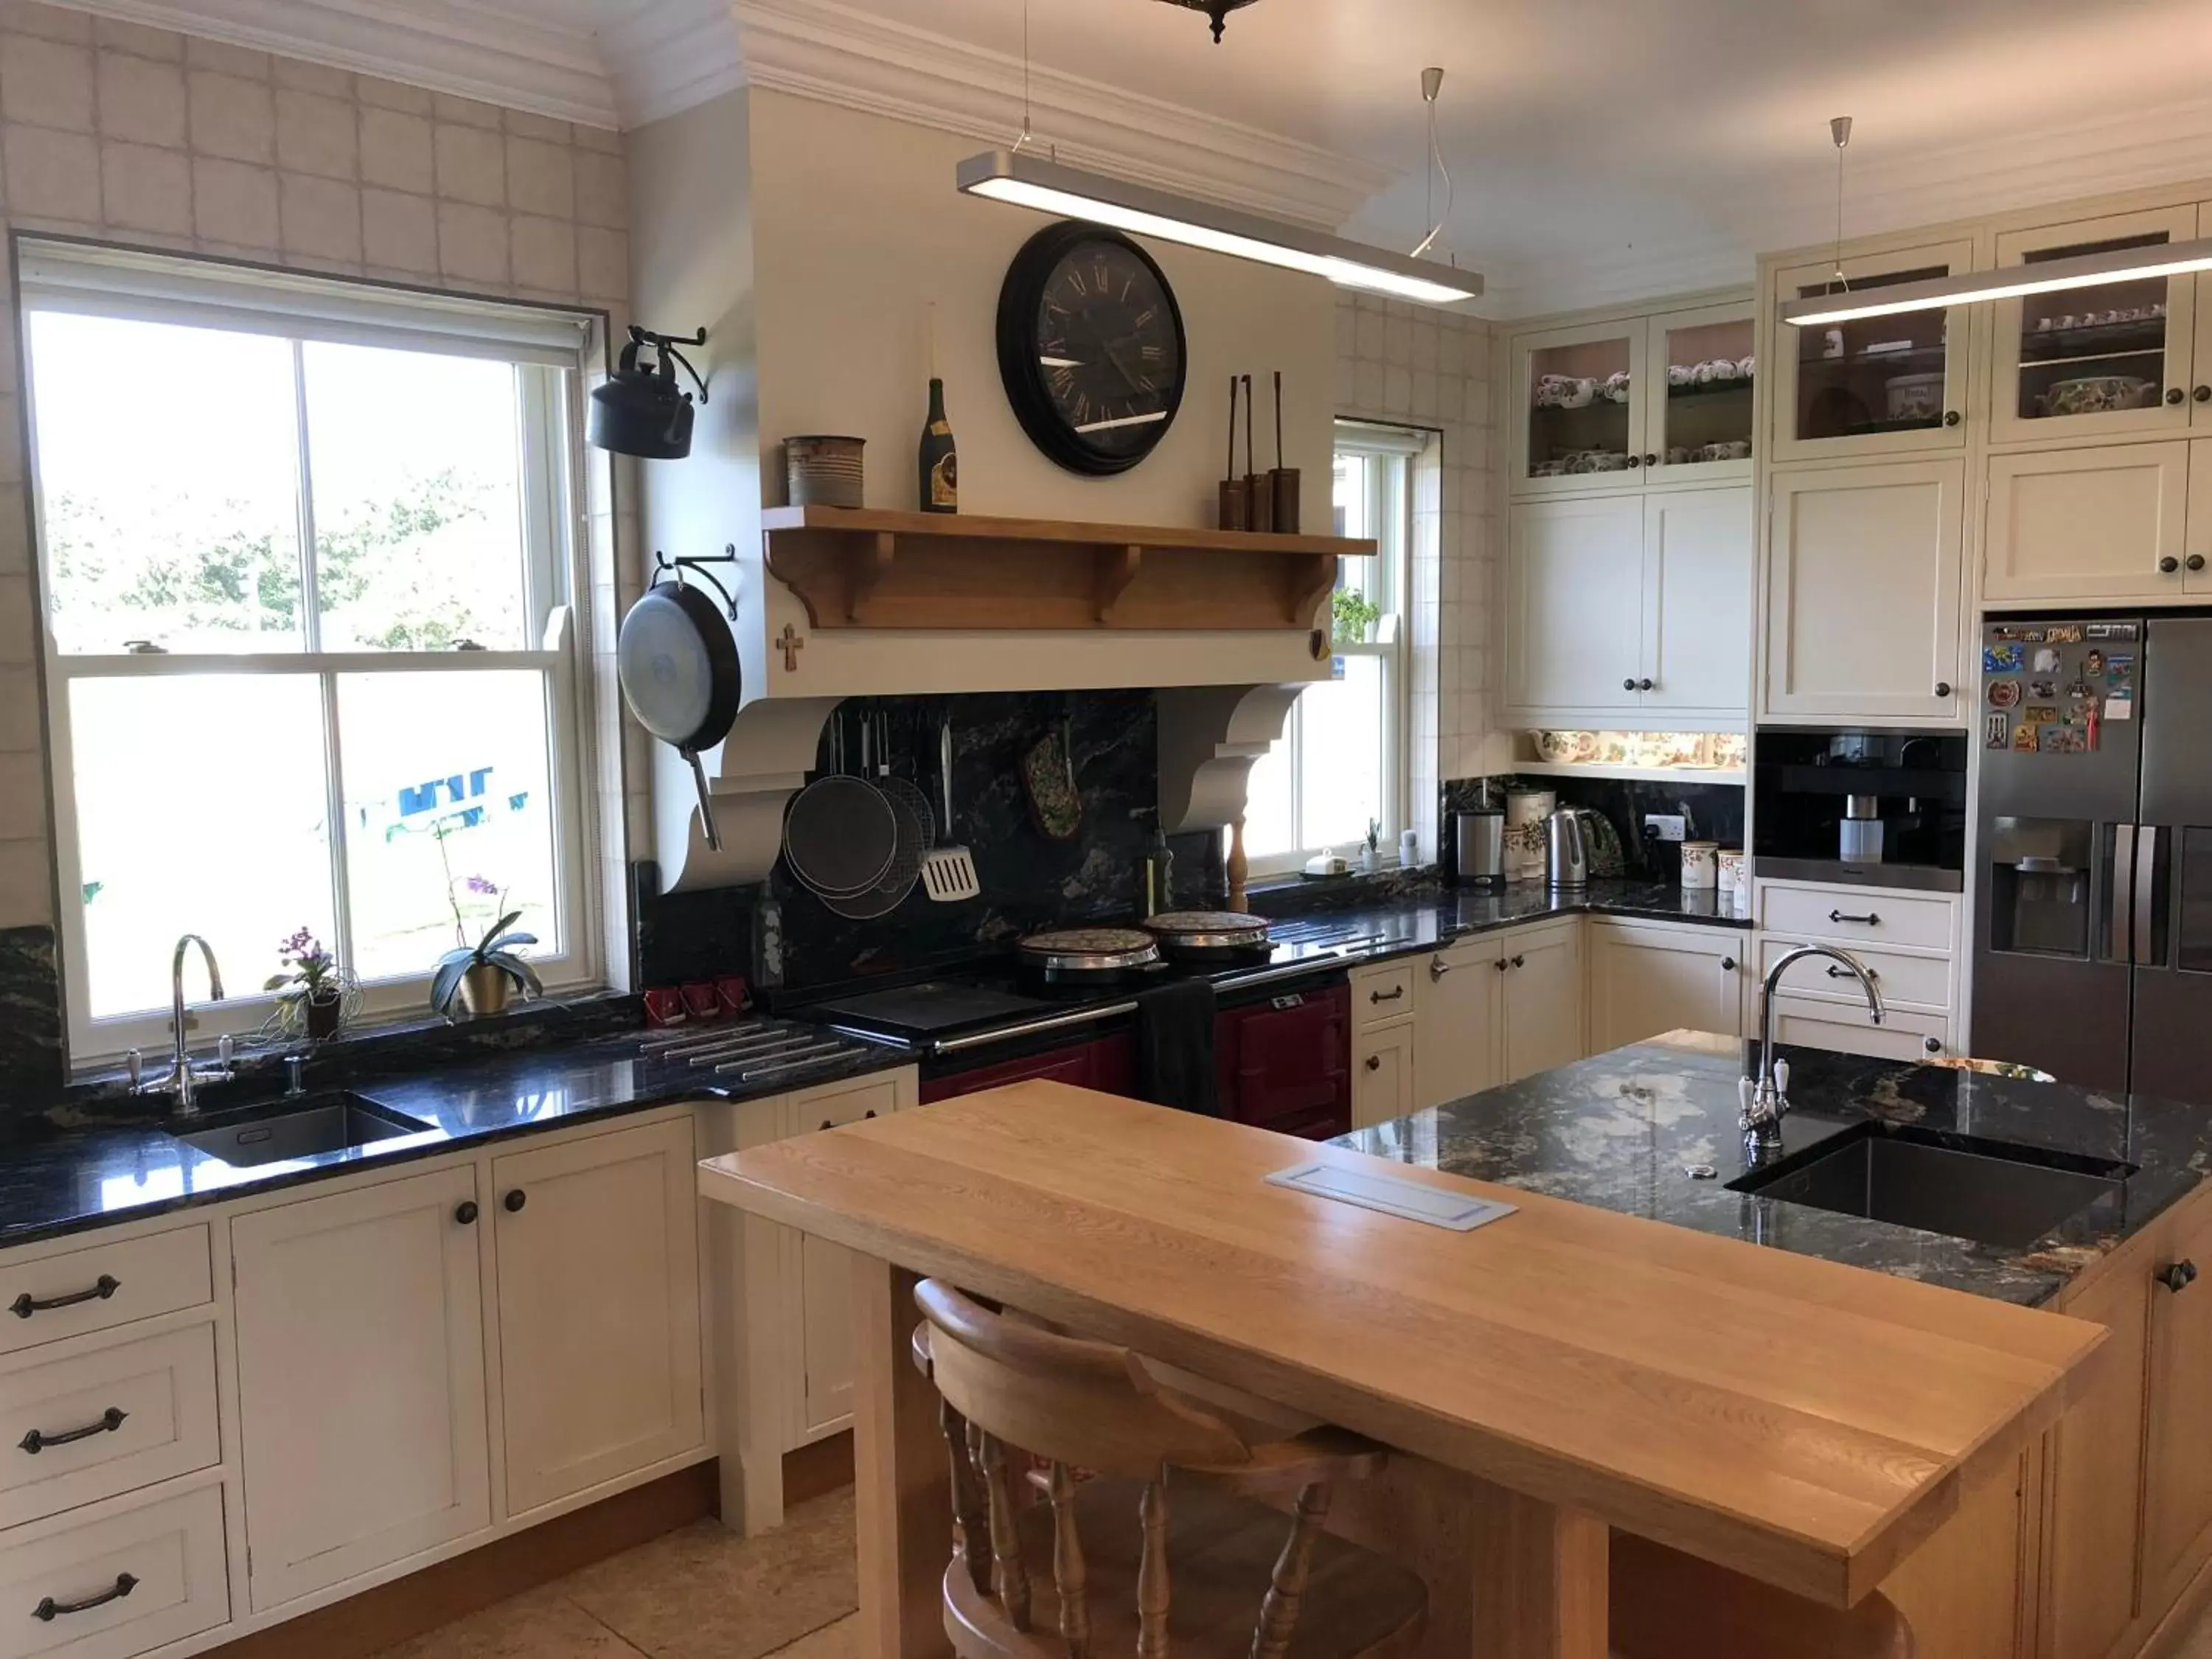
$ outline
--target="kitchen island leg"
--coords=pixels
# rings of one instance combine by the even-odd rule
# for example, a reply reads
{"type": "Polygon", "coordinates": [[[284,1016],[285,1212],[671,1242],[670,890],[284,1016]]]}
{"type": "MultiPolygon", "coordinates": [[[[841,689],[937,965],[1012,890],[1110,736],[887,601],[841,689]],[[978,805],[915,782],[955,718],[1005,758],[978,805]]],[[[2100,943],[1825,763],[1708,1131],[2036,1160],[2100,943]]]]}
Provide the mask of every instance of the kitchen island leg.
{"type": "Polygon", "coordinates": [[[854,1252],[850,1257],[851,1300],[854,1320],[853,1412],[861,1659],[942,1659],[951,1651],[943,1626],[942,1580],[951,1554],[951,1496],[945,1443],[939,1427],[936,1390],[913,1363],[909,1344],[920,1316],[912,1299],[917,1276],[878,1258],[854,1252]]]}

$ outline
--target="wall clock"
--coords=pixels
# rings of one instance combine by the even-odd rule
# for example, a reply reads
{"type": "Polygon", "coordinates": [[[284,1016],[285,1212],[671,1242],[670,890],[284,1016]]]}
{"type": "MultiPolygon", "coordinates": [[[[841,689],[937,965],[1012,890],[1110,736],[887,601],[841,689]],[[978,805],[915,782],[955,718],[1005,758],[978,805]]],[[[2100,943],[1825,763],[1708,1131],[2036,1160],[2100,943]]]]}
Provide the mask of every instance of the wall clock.
{"type": "Polygon", "coordinates": [[[1166,434],[1180,405],[1185,379],[1185,336],[1176,298],[1158,265],[1139,246],[1120,233],[1091,223],[1068,222],[1049,227],[1031,238],[1013,258],[1002,284],[997,315],[997,350],[1006,393],[1024,430],[1041,451],[1065,469],[1091,477],[1125,471],[1144,459],[1166,434]]]}

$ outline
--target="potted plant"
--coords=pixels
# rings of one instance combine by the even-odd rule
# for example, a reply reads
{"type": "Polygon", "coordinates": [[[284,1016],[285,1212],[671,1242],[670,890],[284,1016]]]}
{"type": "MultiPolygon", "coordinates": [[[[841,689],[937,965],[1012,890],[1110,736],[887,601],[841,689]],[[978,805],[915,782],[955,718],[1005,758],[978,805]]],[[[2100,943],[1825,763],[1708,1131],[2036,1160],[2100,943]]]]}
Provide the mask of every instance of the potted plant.
{"type": "Polygon", "coordinates": [[[334,1037],[340,1027],[343,1006],[343,985],[333,956],[305,926],[280,944],[279,954],[286,967],[266,981],[264,988],[299,1004],[306,1036],[313,1042],[334,1037]]]}
{"type": "Polygon", "coordinates": [[[441,957],[433,982],[430,1002],[435,1012],[449,1017],[457,994],[466,1013],[479,1018],[503,1012],[517,988],[533,996],[542,992],[542,983],[527,961],[515,952],[519,947],[537,943],[535,935],[508,930],[520,917],[520,911],[502,912],[473,946],[464,945],[441,957]]]}
{"type": "Polygon", "coordinates": [[[1381,614],[1379,607],[1364,593],[1354,588],[1340,587],[1334,591],[1332,599],[1333,631],[1334,640],[1340,643],[1358,643],[1368,640],[1381,614]]]}
{"type": "Polygon", "coordinates": [[[1367,829],[1359,855],[1360,869],[1366,873],[1374,873],[1379,869],[1379,843],[1381,827],[1379,820],[1370,819],[1367,829]]]}

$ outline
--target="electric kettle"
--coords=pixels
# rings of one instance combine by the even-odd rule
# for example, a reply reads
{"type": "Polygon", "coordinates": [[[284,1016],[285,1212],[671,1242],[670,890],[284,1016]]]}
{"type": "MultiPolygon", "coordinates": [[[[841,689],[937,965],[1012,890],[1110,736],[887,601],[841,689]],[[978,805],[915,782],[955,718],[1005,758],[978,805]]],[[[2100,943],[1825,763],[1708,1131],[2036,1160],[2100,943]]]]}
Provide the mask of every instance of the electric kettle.
{"type": "Polygon", "coordinates": [[[1581,811],[1573,807],[1561,807],[1552,812],[1547,821],[1547,872],[1548,885],[1554,890],[1579,889],[1587,886],[1589,876],[1589,844],[1581,811]]]}

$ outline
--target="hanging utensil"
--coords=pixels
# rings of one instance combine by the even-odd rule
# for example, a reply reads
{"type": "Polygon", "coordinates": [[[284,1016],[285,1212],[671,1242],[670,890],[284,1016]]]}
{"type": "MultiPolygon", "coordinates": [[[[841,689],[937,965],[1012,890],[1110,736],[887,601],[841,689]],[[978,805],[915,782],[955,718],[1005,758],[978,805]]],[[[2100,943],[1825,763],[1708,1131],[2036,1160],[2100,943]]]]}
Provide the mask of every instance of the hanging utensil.
{"type": "Polygon", "coordinates": [[[1024,756],[1021,768],[1024,791],[1036,827],[1048,841],[1063,842],[1073,839],[1081,826],[1081,800],[1076,787],[1072,754],[1072,722],[1064,703],[1057,730],[1037,741],[1024,756]]]}
{"type": "Polygon", "coordinates": [[[696,788],[702,827],[709,849],[720,852],[721,845],[701,755],[727,738],[741,701],[742,672],[730,623],[735,606],[720,583],[704,571],[697,573],[724,595],[722,607],[683,581],[687,562],[671,562],[656,555],[657,569],[646,593],[629,610],[617,633],[617,671],[624,701],[635,720],[653,737],[673,746],[690,767],[696,788]]]}
{"type": "Polygon", "coordinates": [[[1237,475],[1235,459],[1238,389],[1237,378],[1233,374],[1230,377],[1229,429],[1224,477],[1219,486],[1218,528],[1227,531],[1243,531],[1249,527],[1249,496],[1244,481],[1237,475]]]}
{"type": "MultiPolygon", "coordinates": [[[[846,774],[841,753],[836,769],[809,783],[791,802],[785,821],[784,860],[796,880],[823,899],[854,899],[874,886],[886,873],[896,853],[897,829],[893,810],[867,780],[846,774]]],[[[842,726],[843,710],[836,718],[842,726]]]]}
{"type": "Polygon", "coordinates": [[[952,795],[953,744],[951,719],[948,709],[941,723],[939,737],[940,783],[943,793],[943,826],[945,844],[932,849],[924,857],[921,878],[927,894],[933,902],[946,902],[975,897],[981,893],[980,881],[969,848],[954,842],[952,795]]]}
{"type": "Polygon", "coordinates": [[[1245,407],[1245,447],[1246,463],[1243,486],[1247,501],[1245,527],[1252,532],[1267,532],[1272,528],[1272,501],[1267,478],[1257,471],[1254,455],[1255,396],[1250,374],[1241,376],[1245,407]]]}
{"type": "Polygon", "coordinates": [[[890,865],[878,881],[864,893],[851,898],[823,898],[823,902],[833,913],[849,920],[872,920],[888,914],[902,902],[916,886],[923,854],[933,839],[927,798],[907,785],[905,793],[893,792],[890,773],[888,715],[878,711],[863,726],[864,771],[868,750],[872,746],[877,790],[891,807],[897,826],[896,848],[890,865]],[[906,797],[910,793],[919,810],[906,797]]]}

